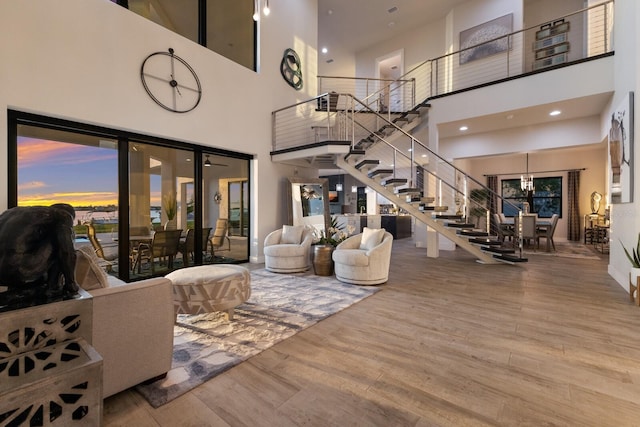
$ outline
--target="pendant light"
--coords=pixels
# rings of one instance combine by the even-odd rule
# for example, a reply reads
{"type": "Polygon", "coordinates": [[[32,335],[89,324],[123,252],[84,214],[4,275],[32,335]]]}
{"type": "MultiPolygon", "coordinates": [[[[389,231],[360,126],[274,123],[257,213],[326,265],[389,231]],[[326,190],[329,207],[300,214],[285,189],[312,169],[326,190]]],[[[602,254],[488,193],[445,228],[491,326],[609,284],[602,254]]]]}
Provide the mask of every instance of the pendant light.
{"type": "Polygon", "coordinates": [[[530,191],[535,192],[535,189],[533,181],[533,175],[529,175],[528,166],[528,152],[526,155],[526,175],[521,175],[521,190],[529,192],[530,191]]]}

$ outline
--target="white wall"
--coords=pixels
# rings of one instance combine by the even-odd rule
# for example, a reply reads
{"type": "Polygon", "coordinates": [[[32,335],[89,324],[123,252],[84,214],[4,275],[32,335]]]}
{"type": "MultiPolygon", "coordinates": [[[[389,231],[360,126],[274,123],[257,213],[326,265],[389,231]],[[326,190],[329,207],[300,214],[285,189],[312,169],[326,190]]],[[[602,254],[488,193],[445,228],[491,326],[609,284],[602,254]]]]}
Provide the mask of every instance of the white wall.
{"type": "MultiPolygon", "coordinates": [[[[640,8],[637,2],[633,0],[616,0],[615,5],[616,24],[614,36],[615,50],[615,86],[616,92],[609,109],[602,117],[602,124],[603,136],[608,132],[611,114],[630,90],[636,92],[634,129],[638,129],[638,89],[640,85],[640,78],[637,71],[639,67],[640,34],[637,29],[640,19],[640,8]]],[[[628,290],[629,274],[630,265],[625,256],[620,241],[628,248],[635,247],[640,229],[640,167],[640,150],[636,136],[634,155],[635,173],[635,189],[632,203],[616,204],[611,206],[611,225],[610,230],[611,236],[609,272],[624,289],[628,290]]]]}
{"type": "MultiPolygon", "coordinates": [[[[108,1],[70,0],[22,0],[18,2],[0,2],[0,25],[5,36],[0,39],[0,51],[5,60],[0,63],[0,110],[13,109],[220,148],[254,155],[252,190],[252,225],[251,258],[256,261],[261,257],[263,240],[268,232],[280,226],[286,219],[284,177],[294,174],[292,168],[270,162],[271,111],[316,95],[317,0],[273,0],[272,14],[261,21],[261,73],[256,73],[108,1]],[[200,105],[190,113],[176,114],[162,109],[148,97],[140,81],[140,66],[146,55],[171,47],[197,71],[204,91],[200,105]],[[283,52],[291,46],[301,57],[305,89],[297,93],[281,78],[279,66],[283,52]]],[[[0,188],[0,211],[7,208],[7,186],[0,188]]],[[[7,135],[7,116],[0,113],[0,134],[7,135]]],[[[0,172],[7,176],[7,157],[3,153],[0,157],[0,172]]],[[[0,152],[7,153],[7,139],[0,140],[0,152]]]]}

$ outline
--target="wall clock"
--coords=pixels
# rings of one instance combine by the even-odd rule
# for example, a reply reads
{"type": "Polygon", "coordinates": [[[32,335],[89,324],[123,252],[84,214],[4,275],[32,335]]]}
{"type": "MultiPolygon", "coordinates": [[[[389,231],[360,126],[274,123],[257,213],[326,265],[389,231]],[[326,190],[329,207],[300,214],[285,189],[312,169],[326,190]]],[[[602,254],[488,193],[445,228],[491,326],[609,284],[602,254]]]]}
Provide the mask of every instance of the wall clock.
{"type": "Polygon", "coordinates": [[[141,68],[141,78],[143,86],[150,97],[159,105],[166,110],[178,113],[185,113],[194,109],[200,103],[202,92],[200,81],[194,69],[184,60],[175,54],[173,49],[169,48],[167,52],[162,51],[150,54],[143,62],[141,68]]]}

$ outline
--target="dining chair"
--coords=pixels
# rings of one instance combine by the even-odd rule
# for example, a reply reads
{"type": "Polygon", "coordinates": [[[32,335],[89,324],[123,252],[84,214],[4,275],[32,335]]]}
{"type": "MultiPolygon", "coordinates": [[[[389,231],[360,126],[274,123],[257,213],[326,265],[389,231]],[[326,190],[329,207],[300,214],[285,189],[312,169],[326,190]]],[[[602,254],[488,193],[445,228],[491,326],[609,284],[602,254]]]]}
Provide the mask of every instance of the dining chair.
{"type": "MultiPolygon", "coordinates": [[[[189,257],[193,260],[195,260],[195,229],[188,229],[187,234],[184,240],[180,242],[178,251],[182,254],[183,260],[183,264],[186,268],[190,264],[189,257]]],[[[202,229],[202,250],[206,251],[210,234],[212,227],[206,227],[202,229]]]]}
{"type": "Polygon", "coordinates": [[[87,222],[86,224],[87,230],[87,236],[92,246],[97,257],[102,259],[104,262],[103,266],[107,272],[112,270],[112,265],[118,261],[118,244],[116,243],[104,245],[98,239],[95,227],[92,222],[87,222]]]}
{"type": "Polygon", "coordinates": [[[504,242],[506,238],[512,239],[514,235],[514,229],[513,224],[509,224],[502,220],[499,214],[494,213],[494,219],[496,223],[498,237],[501,242],[504,242]]]}
{"type": "Polygon", "coordinates": [[[540,238],[545,238],[547,242],[547,252],[550,252],[550,248],[552,245],[554,252],[556,249],[553,237],[559,218],[559,214],[553,214],[551,218],[549,226],[538,226],[536,230],[536,235],[537,245],[539,249],[540,243],[540,238]]]}
{"type": "MultiPolygon", "coordinates": [[[[537,238],[536,229],[536,223],[537,217],[534,215],[522,215],[522,237],[523,243],[528,244],[532,241],[535,242],[537,238]]],[[[520,216],[518,215],[514,217],[514,246],[518,244],[518,240],[520,229],[520,216]]]]}
{"type": "Polygon", "coordinates": [[[133,262],[132,269],[137,265],[139,274],[141,270],[142,261],[148,261],[151,266],[151,272],[155,274],[155,258],[168,259],[167,264],[168,269],[173,269],[173,262],[176,255],[177,255],[182,231],[180,228],[176,230],[159,230],[154,233],[151,243],[142,242],[133,250],[132,255],[133,262]]]}
{"type": "Polygon", "coordinates": [[[211,246],[211,256],[214,260],[216,251],[230,251],[230,240],[227,235],[228,229],[228,219],[224,218],[221,218],[216,221],[216,226],[212,236],[209,242],[211,246]],[[227,243],[227,249],[222,248],[224,247],[225,239],[227,243]]]}

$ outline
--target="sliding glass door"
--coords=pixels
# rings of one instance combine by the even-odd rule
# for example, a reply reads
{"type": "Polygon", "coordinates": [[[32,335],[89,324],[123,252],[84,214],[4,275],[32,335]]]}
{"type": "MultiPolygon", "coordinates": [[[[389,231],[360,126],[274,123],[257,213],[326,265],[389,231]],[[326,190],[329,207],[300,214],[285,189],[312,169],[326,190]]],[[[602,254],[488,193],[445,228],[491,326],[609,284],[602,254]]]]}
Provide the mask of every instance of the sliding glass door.
{"type": "Polygon", "coordinates": [[[76,245],[90,245],[100,257],[106,271],[125,280],[164,275],[170,271],[184,266],[213,263],[235,263],[248,261],[249,156],[166,140],[23,113],[9,112],[9,207],[69,203],[76,211],[76,245]]]}

